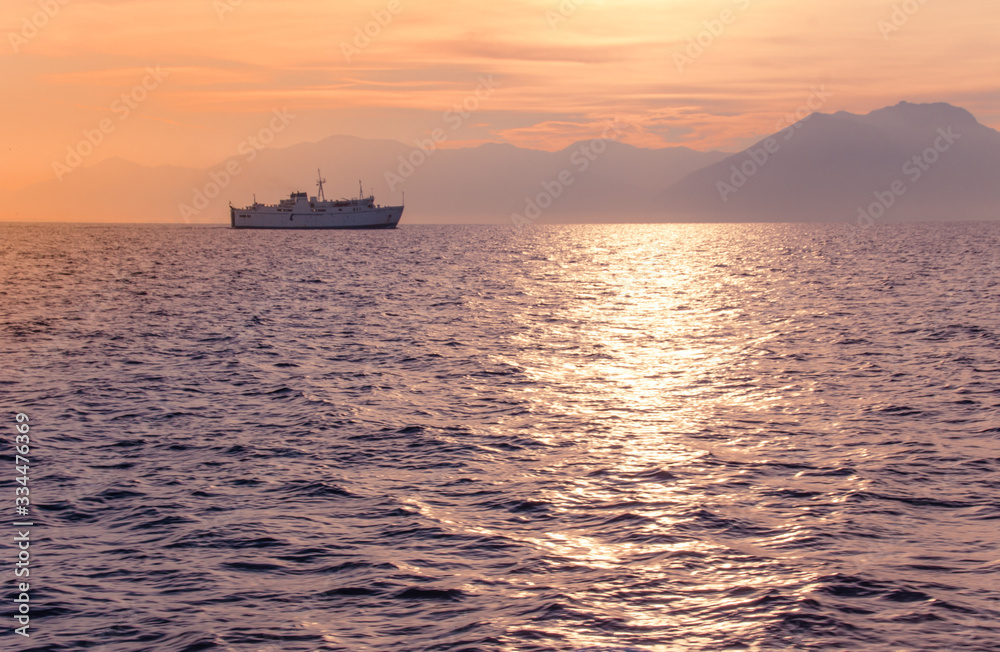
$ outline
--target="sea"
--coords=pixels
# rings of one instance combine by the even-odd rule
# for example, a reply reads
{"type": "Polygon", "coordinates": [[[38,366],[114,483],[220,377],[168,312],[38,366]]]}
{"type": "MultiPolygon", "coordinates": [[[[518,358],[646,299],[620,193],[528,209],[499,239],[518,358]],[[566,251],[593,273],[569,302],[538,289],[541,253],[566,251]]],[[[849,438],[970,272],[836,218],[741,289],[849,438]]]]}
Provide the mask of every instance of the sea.
{"type": "Polygon", "coordinates": [[[1000,651],[1000,223],[878,224],[860,230],[832,224],[430,226],[404,224],[395,231],[249,231],[198,225],[0,224],[0,400],[3,585],[0,648],[21,651],[651,652],[1000,651]],[[30,431],[17,441],[20,413],[30,431]]]}

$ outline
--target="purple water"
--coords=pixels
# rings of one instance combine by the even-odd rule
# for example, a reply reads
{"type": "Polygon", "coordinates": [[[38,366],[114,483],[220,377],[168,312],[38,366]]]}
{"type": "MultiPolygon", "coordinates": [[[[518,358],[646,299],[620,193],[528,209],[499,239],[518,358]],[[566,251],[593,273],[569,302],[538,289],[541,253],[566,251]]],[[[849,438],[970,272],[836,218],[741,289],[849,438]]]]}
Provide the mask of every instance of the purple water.
{"type": "MultiPolygon", "coordinates": [[[[877,226],[851,240],[844,225],[673,225],[529,227],[407,226],[392,232],[251,232],[192,226],[1,225],[0,261],[0,390],[12,467],[14,413],[27,413],[32,425],[32,637],[15,636],[11,582],[3,610],[3,645],[29,650],[458,651],[975,651],[1000,650],[1000,224],[877,226]]],[[[13,522],[13,470],[1,482],[13,522]]],[[[4,549],[13,558],[13,526],[7,524],[4,549]]]]}

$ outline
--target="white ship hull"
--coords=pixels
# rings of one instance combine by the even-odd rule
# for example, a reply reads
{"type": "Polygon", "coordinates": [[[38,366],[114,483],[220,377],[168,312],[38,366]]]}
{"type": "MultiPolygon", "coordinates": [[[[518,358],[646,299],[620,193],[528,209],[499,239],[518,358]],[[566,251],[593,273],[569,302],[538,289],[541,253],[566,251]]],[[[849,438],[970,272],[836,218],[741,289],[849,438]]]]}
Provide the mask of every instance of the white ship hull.
{"type": "Polygon", "coordinates": [[[394,229],[399,222],[403,211],[403,206],[370,208],[352,206],[328,208],[322,212],[309,208],[308,203],[303,207],[295,207],[291,210],[279,210],[269,206],[248,207],[244,209],[231,208],[231,224],[232,228],[253,229],[394,229]]]}
{"type": "Polygon", "coordinates": [[[277,204],[261,204],[256,202],[245,208],[230,207],[231,227],[239,229],[395,229],[402,215],[404,206],[376,206],[373,196],[336,200],[326,200],[323,191],[324,180],[320,174],[317,183],[319,190],[318,197],[310,197],[304,192],[295,192],[287,199],[283,199],[277,204]]]}

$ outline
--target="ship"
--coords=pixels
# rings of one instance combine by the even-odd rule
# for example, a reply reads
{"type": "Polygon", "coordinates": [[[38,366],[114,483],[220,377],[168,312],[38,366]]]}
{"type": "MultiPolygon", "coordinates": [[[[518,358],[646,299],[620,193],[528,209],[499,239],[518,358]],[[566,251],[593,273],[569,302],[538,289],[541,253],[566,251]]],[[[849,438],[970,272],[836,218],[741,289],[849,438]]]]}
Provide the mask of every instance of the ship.
{"type": "Polygon", "coordinates": [[[292,192],[289,198],[281,200],[278,204],[262,204],[257,202],[255,196],[253,205],[244,208],[230,207],[231,227],[238,229],[394,229],[399,223],[404,206],[382,206],[375,203],[374,195],[365,196],[361,189],[358,198],[331,200],[325,198],[323,185],[326,181],[318,169],[317,196],[310,197],[304,192],[292,192]]]}

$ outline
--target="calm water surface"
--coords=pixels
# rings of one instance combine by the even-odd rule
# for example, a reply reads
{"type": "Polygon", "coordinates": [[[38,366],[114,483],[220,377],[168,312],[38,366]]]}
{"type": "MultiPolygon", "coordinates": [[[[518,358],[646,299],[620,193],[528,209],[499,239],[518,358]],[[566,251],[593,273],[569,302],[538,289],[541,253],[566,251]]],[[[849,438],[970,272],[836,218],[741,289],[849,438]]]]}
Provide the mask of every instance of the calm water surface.
{"type": "MultiPolygon", "coordinates": [[[[12,440],[14,412],[28,413],[32,428],[32,638],[14,637],[11,601],[4,602],[2,646],[27,650],[448,651],[995,651],[1000,645],[1000,224],[879,226],[850,241],[843,226],[792,225],[492,227],[407,226],[393,232],[251,232],[188,226],[0,225],[0,229],[0,393],[12,440]]],[[[0,490],[14,495],[9,471],[0,490]]]]}

